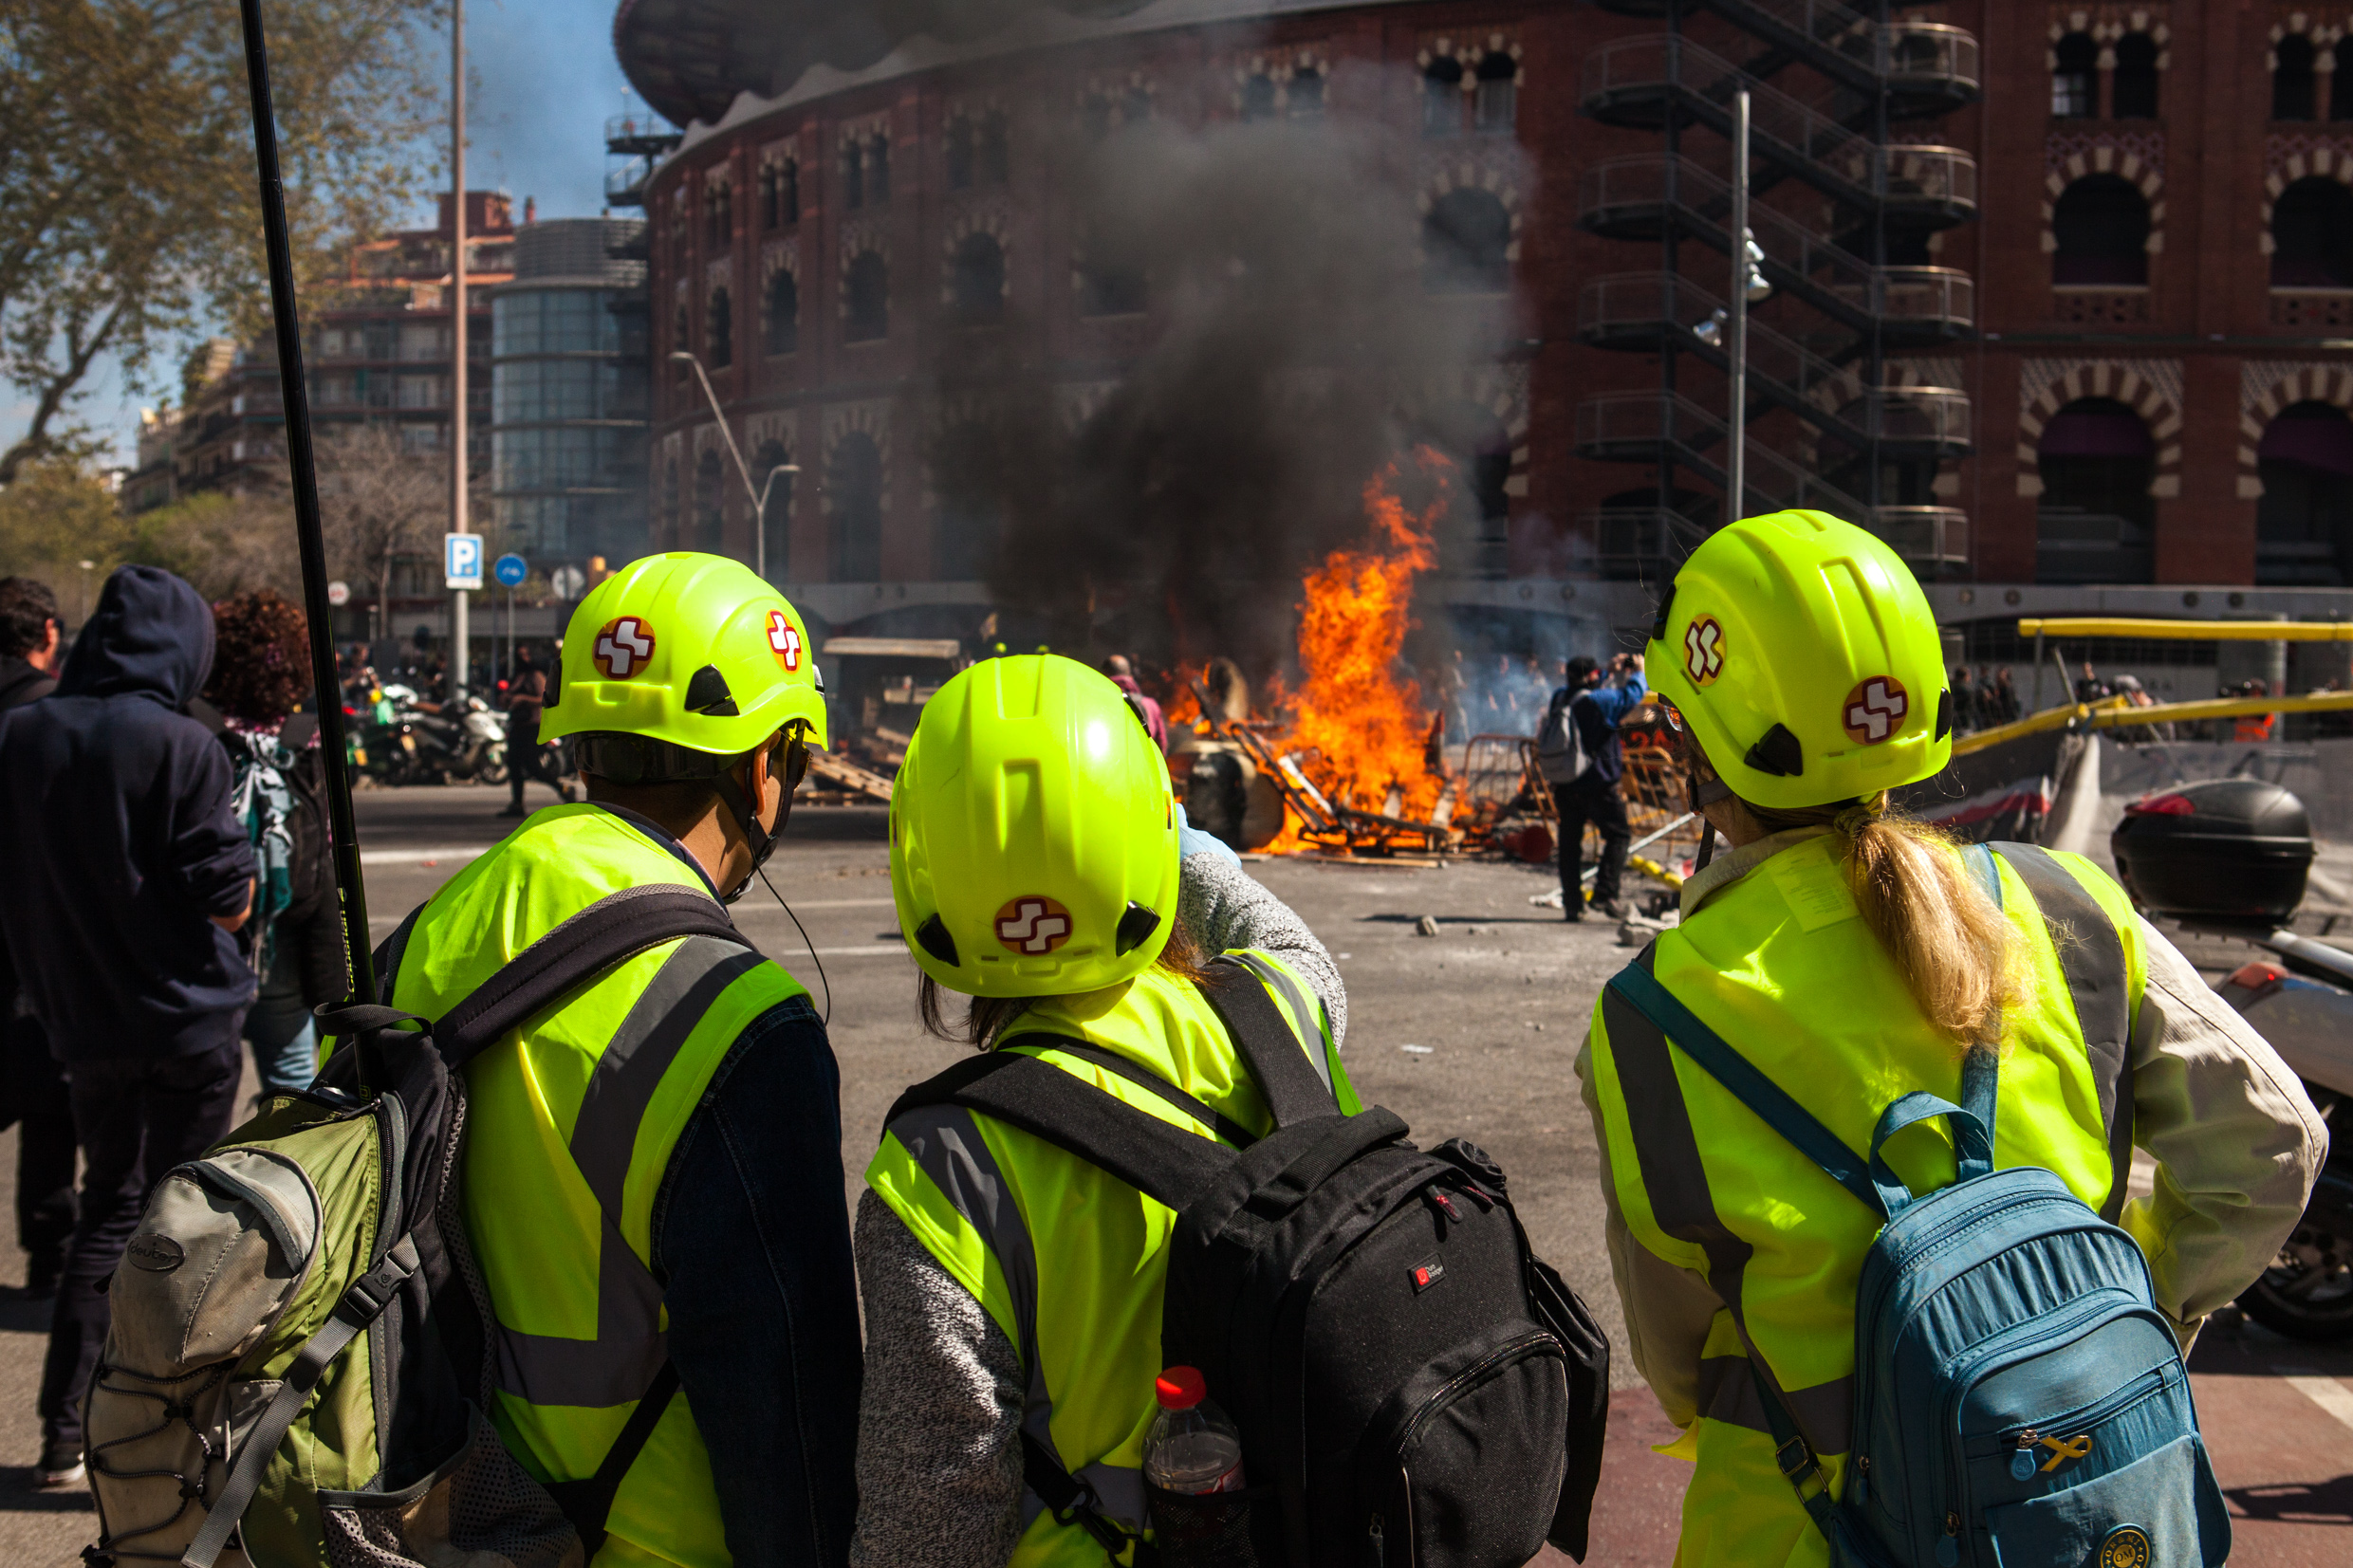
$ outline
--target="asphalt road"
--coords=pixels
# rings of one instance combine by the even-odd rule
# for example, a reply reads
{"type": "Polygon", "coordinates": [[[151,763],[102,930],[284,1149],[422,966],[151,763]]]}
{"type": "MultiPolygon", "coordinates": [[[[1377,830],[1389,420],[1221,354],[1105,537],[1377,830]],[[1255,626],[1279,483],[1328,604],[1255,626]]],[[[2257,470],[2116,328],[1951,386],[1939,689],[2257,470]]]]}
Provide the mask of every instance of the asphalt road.
{"type": "MultiPolygon", "coordinates": [[[[1588,1564],[1664,1563],[1671,1559],[1686,1467],[1648,1451],[1675,1435],[1631,1370],[1603,1244],[1596,1152],[1571,1067],[1597,989],[1630,955],[1607,925],[1569,925],[1528,901],[1554,885],[1547,870],[1501,864],[1378,869],[1282,859],[1253,863],[1251,872],[1306,917],[1339,957],[1350,995],[1349,1070],[1363,1096],[1396,1110],[1426,1143],[1460,1134],[1483,1145],[1502,1164],[1536,1246],[1589,1301],[1616,1343],[1612,1431],[1588,1564]],[[1439,921],[1436,938],[1415,933],[1421,915],[1439,921]]],[[[832,1004],[831,1036],[843,1067],[846,1199],[854,1199],[888,1105],[903,1086],[952,1062],[961,1048],[925,1038],[916,1016],[916,970],[897,932],[888,891],[883,815],[878,808],[803,809],[770,865],[772,879],[799,914],[809,943],[762,889],[735,907],[746,935],[832,1004]]],[[[2353,1560],[2353,1349],[2316,1351],[2233,1322],[2217,1322],[2201,1343],[2193,1367],[2206,1434],[2239,1522],[2236,1563],[2317,1566],[2353,1560]]],[[[378,937],[512,824],[495,818],[504,791],[451,788],[364,792],[358,801],[372,923],[378,937]]],[[[94,1533],[85,1492],[40,1493],[29,1485],[38,1438],[32,1409],[46,1320],[46,1306],[0,1300],[0,1563],[11,1568],[66,1568],[94,1533]]],[[[23,1256],[0,1234],[0,1284],[22,1280],[23,1256]]],[[[14,1132],[0,1134],[0,1190],[12,1176],[14,1132]]]]}

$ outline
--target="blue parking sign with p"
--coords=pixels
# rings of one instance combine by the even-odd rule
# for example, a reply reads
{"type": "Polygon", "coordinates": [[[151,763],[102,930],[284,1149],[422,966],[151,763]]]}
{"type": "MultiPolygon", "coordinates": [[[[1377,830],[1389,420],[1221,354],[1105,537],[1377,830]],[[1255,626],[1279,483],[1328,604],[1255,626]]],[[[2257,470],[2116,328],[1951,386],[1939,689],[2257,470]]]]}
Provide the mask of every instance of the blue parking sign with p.
{"type": "Polygon", "coordinates": [[[492,564],[492,574],[497,581],[510,588],[518,587],[525,581],[528,574],[528,562],[518,554],[510,553],[502,554],[492,564]]]}
{"type": "Polygon", "coordinates": [[[445,569],[446,586],[453,590],[479,590],[483,585],[484,552],[482,536],[477,533],[445,533],[445,569]]]}

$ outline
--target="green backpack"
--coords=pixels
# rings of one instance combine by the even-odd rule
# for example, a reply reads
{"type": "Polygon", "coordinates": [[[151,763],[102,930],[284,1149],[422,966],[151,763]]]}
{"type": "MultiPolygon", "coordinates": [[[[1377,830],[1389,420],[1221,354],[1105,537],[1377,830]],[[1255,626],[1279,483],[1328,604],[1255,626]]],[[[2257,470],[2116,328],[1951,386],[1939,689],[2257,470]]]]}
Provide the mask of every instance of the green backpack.
{"type": "MultiPolygon", "coordinates": [[[[622,890],[580,912],[525,950],[435,1024],[378,1005],[320,1009],[322,1032],[350,1039],[308,1090],[270,1097],[254,1118],[158,1183],[109,1287],[113,1320],[85,1410],[86,1459],[101,1526],[89,1568],[158,1561],[201,1568],[240,1561],[266,1568],[574,1568],[597,1554],[614,1493],[677,1386],[665,1363],[593,1478],[542,1485],[509,1453],[489,1420],[488,1299],[467,1242],[460,1178],[466,1124],[463,1063],[607,966],[676,937],[702,934],[742,943],[722,907],[701,892],[668,885],[622,890]]],[[[386,993],[415,913],[379,954],[386,993]]]]}

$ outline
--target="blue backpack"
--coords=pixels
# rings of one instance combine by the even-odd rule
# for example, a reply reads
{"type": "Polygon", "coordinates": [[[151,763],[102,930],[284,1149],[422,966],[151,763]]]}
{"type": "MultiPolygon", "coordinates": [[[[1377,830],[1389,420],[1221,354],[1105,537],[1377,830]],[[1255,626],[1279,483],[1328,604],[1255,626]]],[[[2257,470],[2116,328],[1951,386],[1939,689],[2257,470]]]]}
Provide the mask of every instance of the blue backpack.
{"type": "MultiPolygon", "coordinates": [[[[1923,1091],[1901,1096],[1881,1115],[1866,1161],[1681,1005],[1646,968],[1629,965],[1609,985],[1743,1104],[1886,1222],[1862,1264],[1857,1301],[1854,1448],[1843,1497],[1833,1498],[1814,1452],[1749,1344],[1751,1367],[1783,1473],[1830,1543],[1834,1568],[2219,1568],[2231,1549],[2230,1521],[2197,1429],[2189,1378],[2171,1325],[2156,1305],[2147,1262],[2130,1234],[2102,1219],[2047,1169],[1992,1166],[1999,1057],[1991,1049],[1973,1049],[1964,1062],[1961,1107],[1923,1091]],[[1917,1200],[1883,1160],[1882,1146],[1905,1127],[1945,1116],[1959,1154],[1955,1183],[1917,1200]]],[[[1976,845],[1971,857],[1999,900],[1991,851],[1976,845]]]]}

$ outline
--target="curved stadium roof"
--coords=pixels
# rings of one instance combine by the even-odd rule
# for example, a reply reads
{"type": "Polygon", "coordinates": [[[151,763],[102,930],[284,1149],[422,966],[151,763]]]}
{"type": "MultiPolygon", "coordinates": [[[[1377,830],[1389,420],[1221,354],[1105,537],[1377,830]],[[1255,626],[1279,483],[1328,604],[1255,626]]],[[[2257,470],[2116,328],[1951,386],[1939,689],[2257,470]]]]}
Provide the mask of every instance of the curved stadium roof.
{"type": "Polygon", "coordinates": [[[920,35],[950,45],[971,44],[1045,11],[1083,20],[1111,20],[1148,9],[1156,0],[621,0],[614,21],[614,47],[630,83],[656,111],[676,123],[717,122],[741,92],[768,98],[781,94],[812,66],[828,65],[847,73],[876,65],[905,42],[920,35]]]}

